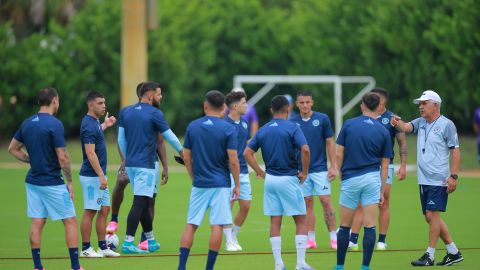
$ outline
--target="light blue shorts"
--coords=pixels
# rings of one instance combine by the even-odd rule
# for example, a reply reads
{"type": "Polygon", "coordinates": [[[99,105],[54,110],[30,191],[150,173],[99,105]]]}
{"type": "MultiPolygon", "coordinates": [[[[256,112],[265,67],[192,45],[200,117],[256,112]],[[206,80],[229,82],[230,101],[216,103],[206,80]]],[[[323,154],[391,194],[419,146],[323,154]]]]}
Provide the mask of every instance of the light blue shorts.
{"type": "Polygon", "coordinates": [[[27,215],[31,218],[45,218],[49,217],[53,220],[59,220],[74,217],[76,216],[75,209],[66,185],[45,186],[39,186],[26,183],[27,205],[27,215]]]}
{"type": "Polygon", "coordinates": [[[324,172],[310,173],[308,174],[307,178],[303,184],[301,185],[302,189],[302,191],[305,197],[312,196],[319,196],[330,195],[331,193],[331,187],[330,182],[328,178],[327,171],[322,171],[324,172]]]}
{"type": "Polygon", "coordinates": [[[232,217],[230,205],[230,188],[227,187],[223,188],[204,188],[192,187],[188,209],[187,219],[187,223],[200,226],[207,210],[210,208],[209,217],[210,225],[223,225],[232,224],[232,217]]]}
{"type": "Polygon", "coordinates": [[[378,204],[380,200],[381,184],[381,179],[378,171],[374,172],[367,173],[363,175],[354,177],[341,181],[340,200],[340,205],[352,209],[356,209],[360,203],[364,206],[366,206],[374,204],[378,204]]]}
{"type": "MultiPolygon", "coordinates": [[[[252,199],[252,194],[250,181],[249,174],[240,174],[240,194],[238,199],[241,200],[246,200],[251,201],[252,199]]],[[[233,189],[235,186],[234,182],[233,177],[234,176],[230,175],[231,181],[231,191],[233,191],[233,189]]]]}
{"type": "Polygon", "coordinates": [[[101,190],[100,187],[100,182],[99,177],[89,177],[80,175],[80,181],[82,188],[83,193],[84,209],[93,210],[99,211],[101,207],[106,206],[110,206],[110,196],[109,189],[101,190]]]}
{"type": "Polygon", "coordinates": [[[294,176],[275,176],[266,174],[265,178],[264,197],[264,215],[271,216],[287,216],[306,215],[306,207],[302,190],[300,186],[298,177],[294,176]]]}
{"type": "Polygon", "coordinates": [[[394,168],[393,164],[390,164],[388,168],[388,176],[386,182],[387,184],[391,185],[393,182],[394,172],[394,168]]]}
{"type": "Polygon", "coordinates": [[[159,180],[160,174],[159,167],[159,163],[157,160],[155,163],[154,161],[155,169],[155,176],[156,182],[154,192],[155,194],[158,193],[159,180]]]}
{"type": "Polygon", "coordinates": [[[156,180],[155,179],[155,169],[144,168],[132,167],[126,167],[126,171],[132,185],[133,190],[133,194],[139,196],[147,196],[152,198],[154,193],[156,180]]]}

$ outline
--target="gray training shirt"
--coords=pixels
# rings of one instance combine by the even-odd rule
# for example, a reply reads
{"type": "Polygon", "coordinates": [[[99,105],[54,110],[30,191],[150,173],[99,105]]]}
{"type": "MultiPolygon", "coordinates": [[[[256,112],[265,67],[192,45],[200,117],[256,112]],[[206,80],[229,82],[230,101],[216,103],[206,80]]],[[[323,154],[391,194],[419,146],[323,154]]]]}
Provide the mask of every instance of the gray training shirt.
{"type": "Polygon", "coordinates": [[[453,122],[442,115],[439,118],[431,123],[429,123],[423,118],[418,118],[410,122],[413,126],[413,132],[417,134],[417,163],[418,183],[422,185],[442,186],[446,186],[446,181],[450,175],[449,158],[451,149],[459,147],[459,143],[456,128],[453,122]]]}

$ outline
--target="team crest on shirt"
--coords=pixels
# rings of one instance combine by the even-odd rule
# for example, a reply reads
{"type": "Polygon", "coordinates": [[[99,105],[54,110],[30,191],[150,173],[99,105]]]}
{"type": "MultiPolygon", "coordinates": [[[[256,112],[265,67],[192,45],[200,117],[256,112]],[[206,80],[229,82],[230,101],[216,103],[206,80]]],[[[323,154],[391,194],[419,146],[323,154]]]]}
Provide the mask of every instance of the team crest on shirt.
{"type": "Polygon", "coordinates": [[[439,134],[441,131],[441,127],[437,126],[438,127],[435,127],[433,131],[435,134],[439,134]]]}
{"type": "Polygon", "coordinates": [[[382,124],[386,125],[389,124],[390,120],[391,119],[384,117],[386,118],[382,118],[382,124]]]}
{"type": "Polygon", "coordinates": [[[316,119],[312,121],[312,125],[316,127],[319,126],[320,122],[318,119],[316,119]]]}
{"type": "Polygon", "coordinates": [[[246,122],[242,122],[242,126],[244,129],[248,129],[248,126],[246,122]]]}

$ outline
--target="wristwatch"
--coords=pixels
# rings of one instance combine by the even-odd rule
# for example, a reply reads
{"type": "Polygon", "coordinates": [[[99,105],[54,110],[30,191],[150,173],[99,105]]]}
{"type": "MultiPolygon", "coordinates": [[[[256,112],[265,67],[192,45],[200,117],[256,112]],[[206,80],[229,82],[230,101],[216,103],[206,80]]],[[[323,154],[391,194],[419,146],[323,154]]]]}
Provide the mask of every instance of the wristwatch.
{"type": "Polygon", "coordinates": [[[456,174],[452,174],[449,176],[455,180],[459,179],[458,178],[458,175],[456,174]]]}

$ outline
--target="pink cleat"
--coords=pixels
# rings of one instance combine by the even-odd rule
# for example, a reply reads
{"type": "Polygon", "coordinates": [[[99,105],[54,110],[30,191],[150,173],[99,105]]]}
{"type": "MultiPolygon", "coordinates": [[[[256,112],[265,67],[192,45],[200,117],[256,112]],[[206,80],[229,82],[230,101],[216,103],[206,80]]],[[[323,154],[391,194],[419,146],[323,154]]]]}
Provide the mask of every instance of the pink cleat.
{"type": "Polygon", "coordinates": [[[106,229],[106,232],[109,234],[115,234],[117,231],[118,227],[118,223],[114,221],[111,221],[108,225],[106,229]]]}
{"type": "Polygon", "coordinates": [[[317,248],[317,245],[315,240],[309,240],[308,239],[306,248],[309,249],[313,249],[317,248]]]}
{"type": "MultiPolygon", "coordinates": [[[[77,270],[83,270],[85,269],[81,267],[77,270]]],[[[73,270],[72,268],[71,270],[73,270]]]]}
{"type": "Polygon", "coordinates": [[[148,244],[148,240],[146,240],[138,244],[138,248],[140,248],[142,250],[146,250],[148,251],[149,249],[148,244]]]}
{"type": "Polygon", "coordinates": [[[337,240],[331,240],[330,243],[330,247],[331,249],[335,249],[336,251],[337,247],[337,240]]]}

